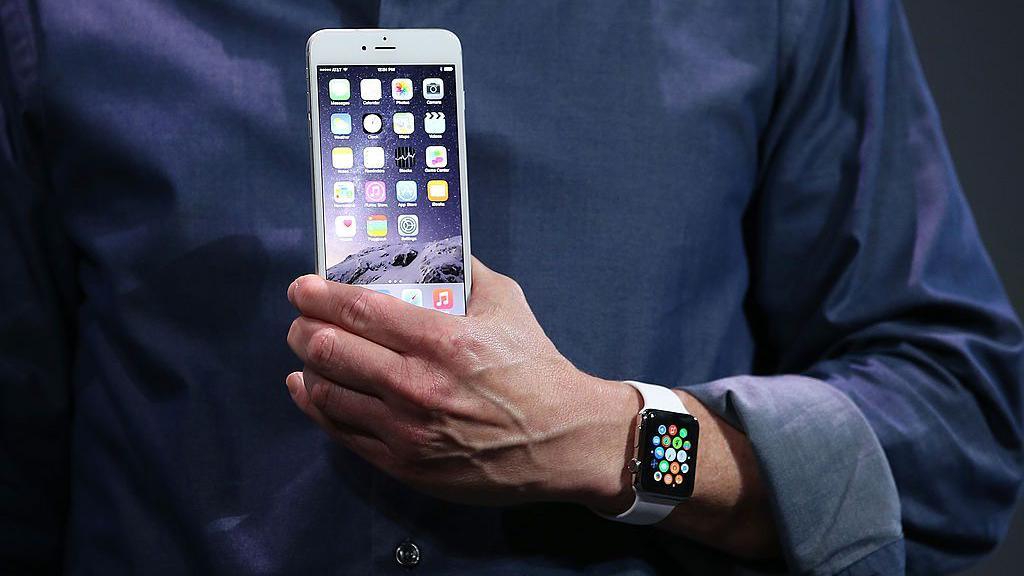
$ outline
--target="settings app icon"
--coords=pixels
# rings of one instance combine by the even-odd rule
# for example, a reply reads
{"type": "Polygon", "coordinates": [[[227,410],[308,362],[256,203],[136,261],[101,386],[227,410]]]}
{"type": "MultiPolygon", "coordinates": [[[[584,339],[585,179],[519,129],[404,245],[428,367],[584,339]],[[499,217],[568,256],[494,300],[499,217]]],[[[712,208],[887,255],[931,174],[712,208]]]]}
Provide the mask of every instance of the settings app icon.
{"type": "Polygon", "coordinates": [[[397,221],[398,228],[400,236],[417,236],[419,227],[417,215],[399,215],[397,221]]]}

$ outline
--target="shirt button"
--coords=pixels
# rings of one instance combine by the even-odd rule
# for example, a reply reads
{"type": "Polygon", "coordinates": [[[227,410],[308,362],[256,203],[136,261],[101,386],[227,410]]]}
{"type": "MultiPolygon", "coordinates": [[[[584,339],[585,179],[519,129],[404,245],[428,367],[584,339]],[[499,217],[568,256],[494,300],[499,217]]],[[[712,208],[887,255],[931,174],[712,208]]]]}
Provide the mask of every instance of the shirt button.
{"type": "Polygon", "coordinates": [[[420,561],[420,551],[417,545],[411,541],[404,541],[397,545],[395,551],[395,557],[396,561],[400,566],[407,567],[415,567],[420,561]]]}

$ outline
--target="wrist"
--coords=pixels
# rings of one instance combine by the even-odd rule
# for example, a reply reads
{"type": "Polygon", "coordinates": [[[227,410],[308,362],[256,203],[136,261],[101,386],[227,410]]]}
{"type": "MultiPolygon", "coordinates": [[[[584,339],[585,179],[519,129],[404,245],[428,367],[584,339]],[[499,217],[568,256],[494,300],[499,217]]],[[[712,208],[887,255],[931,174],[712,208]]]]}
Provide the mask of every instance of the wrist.
{"type": "Polygon", "coordinates": [[[582,437],[578,446],[589,446],[586,463],[577,479],[572,498],[576,502],[603,514],[618,514],[632,506],[635,495],[626,465],[634,455],[634,439],[637,416],[642,406],[642,399],[634,388],[622,382],[604,380],[583,374],[583,384],[590,393],[578,396],[588,398],[585,408],[586,425],[581,428],[582,437]]]}

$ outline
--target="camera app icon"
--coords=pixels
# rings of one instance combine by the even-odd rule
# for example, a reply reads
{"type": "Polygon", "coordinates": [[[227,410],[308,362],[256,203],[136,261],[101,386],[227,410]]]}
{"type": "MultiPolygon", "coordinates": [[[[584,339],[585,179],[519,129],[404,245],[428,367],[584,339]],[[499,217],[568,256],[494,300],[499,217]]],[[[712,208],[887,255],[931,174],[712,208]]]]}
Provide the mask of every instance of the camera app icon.
{"type": "Polygon", "coordinates": [[[429,100],[438,100],[444,98],[444,87],[443,80],[439,78],[427,78],[423,80],[422,91],[424,97],[429,100]]]}
{"type": "Polygon", "coordinates": [[[400,236],[416,236],[418,233],[418,215],[399,215],[397,221],[398,228],[400,236]]]}

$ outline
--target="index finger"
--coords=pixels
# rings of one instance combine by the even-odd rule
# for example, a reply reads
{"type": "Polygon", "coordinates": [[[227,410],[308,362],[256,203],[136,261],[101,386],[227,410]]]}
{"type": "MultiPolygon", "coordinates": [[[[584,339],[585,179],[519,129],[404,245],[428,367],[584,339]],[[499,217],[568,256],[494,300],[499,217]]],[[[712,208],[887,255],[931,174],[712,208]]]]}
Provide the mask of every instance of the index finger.
{"type": "Polygon", "coordinates": [[[437,334],[446,329],[447,324],[456,321],[452,316],[419,307],[388,295],[382,294],[364,287],[329,281],[315,275],[307,275],[294,280],[288,291],[289,299],[303,315],[334,324],[347,331],[399,352],[415,349],[424,339],[437,334]]]}

